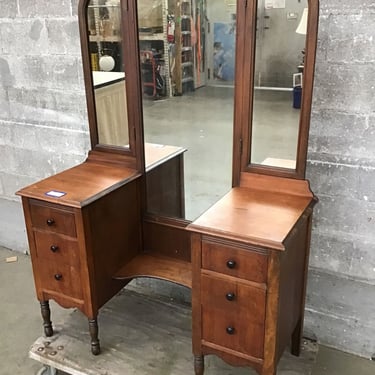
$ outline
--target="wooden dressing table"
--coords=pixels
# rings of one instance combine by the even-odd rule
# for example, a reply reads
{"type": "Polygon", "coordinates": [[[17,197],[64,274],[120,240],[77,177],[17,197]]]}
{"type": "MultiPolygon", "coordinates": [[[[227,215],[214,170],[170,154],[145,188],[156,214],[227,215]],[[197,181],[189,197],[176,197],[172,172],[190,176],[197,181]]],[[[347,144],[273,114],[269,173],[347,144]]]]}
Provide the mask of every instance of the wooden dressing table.
{"type": "Polygon", "coordinates": [[[258,175],[254,175],[254,179],[249,181],[247,186],[233,188],[230,192],[199,218],[187,227],[192,232],[193,278],[192,295],[193,311],[193,349],[195,356],[196,374],[203,374],[203,354],[217,354],[230,363],[241,365],[250,365],[261,374],[276,374],[276,365],[289,341],[292,337],[292,354],[299,355],[303,323],[306,280],[308,261],[312,213],[315,199],[306,182],[297,180],[292,183],[286,179],[258,175]]]}
{"type": "Polygon", "coordinates": [[[84,163],[18,191],[22,199],[33,267],[37,297],[40,302],[45,336],[53,335],[48,300],[53,299],[63,307],[78,307],[89,319],[92,354],[100,354],[97,316],[100,308],[135,277],[152,277],[167,280],[192,289],[192,343],[196,375],[204,374],[204,355],[215,354],[234,366],[251,366],[261,375],[275,375],[278,361],[290,340],[292,353],[298,356],[303,327],[304,307],[313,205],[317,201],[304,178],[314,70],[318,15],[318,0],[307,0],[309,15],[305,47],[304,88],[298,127],[298,141],[295,161],[271,153],[263,164],[251,163],[251,151],[254,140],[253,129],[255,52],[257,1],[237,1],[236,76],[234,94],[234,115],[232,189],[195,220],[185,219],[185,188],[184,159],[185,147],[145,143],[143,128],[142,86],[139,60],[136,0],[121,1],[122,35],[118,38],[124,52],[126,84],[123,97],[126,117],[115,122],[113,128],[124,126],[125,133],[111,145],[103,135],[101,127],[111,127],[111,121],[105,125],[98,120],[108,115],[100,113],[90,60],[88,25],[92,24],[88,7],[96,7],[96,0],[80,0],[79,7],[81,41],[92,149],[84,163]],[[128,145],[124,147],[123,139],[129,139],[128,145]]]}

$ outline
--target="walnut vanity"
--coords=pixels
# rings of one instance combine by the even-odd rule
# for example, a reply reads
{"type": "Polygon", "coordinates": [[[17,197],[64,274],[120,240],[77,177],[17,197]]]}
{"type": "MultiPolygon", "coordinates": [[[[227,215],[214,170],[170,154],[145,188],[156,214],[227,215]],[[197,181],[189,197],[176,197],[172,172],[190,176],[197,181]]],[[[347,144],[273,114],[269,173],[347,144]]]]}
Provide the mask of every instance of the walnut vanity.
{"type": "MultiPolygon", "coordinates": [[[[197,33],[195,46],[186,48],[184,40],[193,30],[175,34],[173,41],[165,25],[140,30],[137,26],[146,24],[137,9],[147,9],[147,0],[110,1],[110,5],[98,0],[79,0],[79,20],[91,142],[91,149],[84,163],[26,187],[17,193],[22,198],[37,296],[40,303],[45,336],[53,335],[49,300],[55,300],[60,306],[77,308],[88,317],[92,354],[100,354],[97,318],[101,307],[133,279],[139,277],[160,278],[192,289],[192,347],[196,375],[204,374],[204,356],[214,354],[234,366],[250,366],[263,375],[274,375],[281,355],[289,343],[293,354],[299,355],[304,316],[304,307],[313,206],[317,200],[305,179],[306,160],[318,24],[318,0],[303,0],[296,11],[289,7],[301,2],[287,0],[285,9],[267,9],[261,0],[238,0],[231,10],[231,23],[215,22],[215,38],[219,38],[221,25],[229,29],[235,47],[234,78],[230,83],[230,74],[220,76],[222,85],[213,82],[208,60],[203,65],[201,54],[210,54],[204,49],[203,40],[209,40],[206,21],[212,17],[212,1],[160,1],[162,17],[171,21],[174,13],[188,10],[197,33]],[[262,85],[260,77],[265,77],[260,58],[260,44],[270,39],[265,33],[278,23],[259,24],[259,18],[267,20],[281,16],[288,20],[287,26],[303,45],[296,48],[304,51],[302,96],[300,109],[292,108],[292,90],[277,89],[270,83],[262,85]],[[189,61],[189,89],[173,97],[173,56],[153,56],[152,64],[168,64],[167,75],[154,78],[162,79],[167,88],[159,92],[165,99],[158,102],[145,91],[141,57],[144,41],[162,41],[161,52],[175,47],[178,52],[194,51],[194,64],[189,61]],[[220,103],[211,115],[225,105],[221,95],[224,91],[230,94],[232,107],[218,116],[228,118],[232,139],[225,136],[223,141],[231,151],[232,160],[220,160],[226,146],[219,145],[205,153],[216,138],[208,136],[210,118],[195,121],[196,105],[203,105],[210,112],[212,96],[220,103]],[[97,58],[113,43],[122,56],[112,64],[113,72],[98,72],[97,58]],[[182,108],[197,136],[190,145],[184,137],[183,128],[179,128],[180,117],[172,114],[176,108],[182,108]],[[197,177],[196,172],[210,156],[224,166],[221,174],[212,166],[213,174],[197,177]],[[160,128],[165,138],[156,136],[156,114],[168,106],[171,115],[160,128]],[[302,18],[303,7],[308,9],[305,35],[294,34],[302,18]],[[262,127],[271,126],[272,141],[261,137],[262,127]],[[284,119],[276,110],[286,101],[289,113],[284,119]],[[271,98],[279,103],[268,108],[263,106],[271,98]],[[227,175],[229,183],[225,186],[220,174],[227,175]],[[266,110],[268,124],[261,123],[266,110]],[[105,86],[97,83],[105,76],[105,86]],[[199,144],[206,148],[200,155],[199,144]],[[206,92],[211,98],[199,97],[206,92]]],[[[217,69],[215,79],[224,72],[217,69]]],[[[183,16],[173,22],[184,22],[183,16]]],[[[221,126],[219,117],[215,126],[221,126]]]]}

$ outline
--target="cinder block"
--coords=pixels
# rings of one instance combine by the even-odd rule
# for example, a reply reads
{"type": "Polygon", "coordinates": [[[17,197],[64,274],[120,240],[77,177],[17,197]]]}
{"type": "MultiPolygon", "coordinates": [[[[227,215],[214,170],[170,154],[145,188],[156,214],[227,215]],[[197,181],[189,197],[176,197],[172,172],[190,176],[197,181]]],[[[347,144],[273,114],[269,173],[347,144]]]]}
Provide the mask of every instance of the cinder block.
{"type": "Polygon", "coordinates": [[[0,198],[0,245],[11,249],[17,251],[24,253],[28,252],[28,246],[25,226],[23,214],[21,205],[19,200],[15,201],[0,198]]]}
{"type": "Polygon", "coordinates": [[[320,12],[323,14],[343,14],[348,15],[359,14],[363,12],[374,13],[375,11],[375,5],[373,0],[351,0],[353,1],[347,0],[320,0],[320,12]]]}
{"type": "MultiPolygon", "coordinates": [[[[8,90],[0,87],[0,120],[8,120],[10,117],[10,107],[7,96],[8,96],[8,90]]],[[[0,121],[0,125],[1,127],[1,123],[0,121]]],[[[1,139],[1,135],[0,137],[1,139]]]]}
{"type": "Polygon", "coordinates": [[[365,114],[372,113],[375,106],[375,86],[370,78],[375,76],[375,64],[371,63],[367,64],[356,64],[352,63],[343,65],[337,64],[322,64],[316,65],[316,78],[314,86],[314,109],[330,109],[345,112],[353,112],[365,114]]]}
{"type": "Polygon", "coordinates": [[[63,55],[66,54],[73,55],[77,55],[80,59],[81,55],[80,40],[78,24],[77,19],[72,17],[73,18],[55,19],[46,19],[46,26],[48,34],[49,54],[63,55]]]}
{"type": "Polygon", "coordinates": [[[0,24],[1,46],[3,54],[10,55],[16,57],[28,55],[36,55],[38,56],[48,54],[48,47],[47,31],[45,25],[45,21],[42,19],[23,19],[17,18],[14,20],[2,20],[0,24]]]}
{"type": "Polygon", "coordinates": [[[83,88],[78,80],[79,76],[78,72],[81,68],[81,61],[77,57],[68,55],[48,55],[46,56],[41,56],[13,57],[10,65],[12,73],[16,76],[16,86],[19,87],[40,88],[63,89],[75,90],[83,88]]]}
{"type": "Polygon", "coordinates": [[[367,320],[367,325],[371,327],[375,328],[375,289],[371,283],[361,281],[356,279],[347,278],[315,269],[310,269],[308,277],[307,306],[313,306],[321,312],[332,313],[337,316],[346,317],[350,316],[354,320],[367,320]],[[320,292],[324,289],[324,294],[320,292]]]}
{"type": "Polygon", "coordinates": [[[71,0],[40,0],[36,1],[24,0],[18,0],[19,3],[20,13],[22,17],[56,17],[71,16],[71,0]]]}
{"type": "MultiPolygon", "coordinates": [[[[17,0],[0,0],[1,18],[15,18],[17,15],[17,0]]],[[[2,41],[4,40],[2,39],[1,39],[2,41]]]]}
{"type": "Polygon", "coordinates": [[[12,174],[5,172],[0,172],[0,183],[4,190],[0,194],[0,199],[2,198],[6,199],[15,200],[19,201],[15,194],[20,189],[37,181],[35,177],[25,176],[18,173],[16,174],[12,174]]]}
{"type": "Polygon", "coordinates": [[[314,228],[324,228],[326,232],[331,232],[336,234],[341,232],[354,233],[359,237],[368,238],[369,234],[373,239],[373,233],[375,233],[375,203],[362,200],[349,199],[349,198],[327,196],[319,195],[319,203],[314,210],[315,215],[314,228]]]}
{"type": "Polygon", "coordinates": [[[76,0],[71,0],[72,6],[72,15],[76,16],[77,14],[78,16],[78,2],[80,1],[76,0]]]}
{"type": "Polygon", "coordinates": [[[80,156],[86,153],[89,145],[89,136],[87,132],[79,132],[72,130],[60,128],[43,126],[37,126],[34,124],[10,123],[5,123],[3,126],[8,136],[3,142],[5,146],[34,151],[47,152],[55,153],[58,150],[63,153],[67,153],[80,156]]]}
{"type": "Polygon", "coordinates": [[[7,91],[15,82],[15,78],[11,71],[11,65],[9,62],[9,57],[5,55],[1,57],[0,58],[0,92],[2,97],[6,100],[7,100],[7,91]]]}
{"type": "Polygon", "coordinates": [[[65,55],[76,56],[80,58],[81,56],[78,22],[76,17],[71,17],[67,18],[49,19],[37,18],[8,20],[0,22],[1,49],[3,54],[18,56],[65,55]]]}
{"type": "Polygon", "coordinates": [[[330,163],[310,162],[309,165],[309,172],[308,174],[312,189],[317,196],[322,195],[335,197],[337,198],[363,200],[363,201],[375,203],[375,181],[374,177],[375,171],[375,165],[372,167],[363,167],[360,165],[346,165],[330,163]]]}
{"type": "Polygon", "coordinates": [[[364,63],[368,64],[375,61],[375,18],[373,13],[363,12],[359,14],[345,15],[339,14],[330,17],[329,28],[328,34],[330,47],[327,51],[327,60],[336,63],[364,63]],[[347,27],[349,23],[351,27],[347,27]]]}
{"type": "Polygon", "coordinates": [[[317,338],[319,343],[347,352],[361,356],[370,359],[373,354],[372,350],[373,346],[373,341],[372,339],[375,335],[375,329],[366,325],[366,320],[353,320],[349,317],[336,316],[335,314],[330,314],[319,312],[313,307],[307,307],[305,311],[305,318],[304,325],[306,330],[313,333],[317,338]]]}
{"type": "Polygon", "coordinates": [[[375,288],[370,284],[356,280],[341,277],[317,270],[310,270],[309,274],[306,307],[305,324],[306,328],[314,332],[320,342],[333,346],[340,349],[364,356],[370,357],[373,352],[373,338],[375,334],[375,288]]]}
{"type": "Polygon", "coordinates": [[[347,112],[343,112],[333,109],[322,109],[319,111],[314,107],[311,119],[309,141],[309,159],[324,161],[330,161],[339,163],[343,161],[348,164],[359,165],[360,160],[367,160],[367,164],[374,164],[370,162],[375,160],[375,151],[373,146],[375,142],[375,135],[374,118],[365,115],[347,112]]]}
{"type": "Polygon", "coordinates": [[[13,126],[13,123],[1,121],[0,119],[0,130],[1,128],[0,135],[0,145],[9,145],[12,135],[12,131],[11,127],[13,126]]]}
{"type": "Polygon", "coordinates": [[[0,158],[0,171],[9,173],[10,174],[18,174],[29,177],[36,179],[34,180],[42,179],[83,162],[87,155],[80,155],[69,153],[69,148],[67,147],[65,152],[59,152],[48,150],[42,150],[19,148],[8,146],[0,146],[0,154],[7,156],[4,158],[0,158]]]}
{"type": "MultiPolygon", "coordinates": [[[[9,93],[9,102],[8,106],[11,113],[11,118],[13,121],[33,124],[45,125],[51,127],[70,129],[80,131],[88,132],[87,112],[86,107],[86,101],[83,86],[82,89],[76,91],[57,89],[50,89],[42,90],[38,89],[18,88],[11,89],[9,93]]],[[[0,112],[0,117],[3,115],[0,112]]]]}
{"type": "Polygon", "coordinates": [[[356,235],[355,233],[346,233],[342,231],[333,232],[331,231],[327,232],[322,228],[315,228],[312,237],[311,247],[310,266],[311,267],[339,276],[357,279],[359,278],[370,283],[375,283],[375,246],[374,235],[370,233],[367,239],[356,235]]]}
{"type": "Polygon", "coordinates": [[[318,37],[316,55],[316,65],[320,64],[322,62],[326,62],[326,57],[328,48],[330,47],[328,43],[329,37],[328,33],[329,23],[329,16],[325,15],[319,16],[318,37]]]}

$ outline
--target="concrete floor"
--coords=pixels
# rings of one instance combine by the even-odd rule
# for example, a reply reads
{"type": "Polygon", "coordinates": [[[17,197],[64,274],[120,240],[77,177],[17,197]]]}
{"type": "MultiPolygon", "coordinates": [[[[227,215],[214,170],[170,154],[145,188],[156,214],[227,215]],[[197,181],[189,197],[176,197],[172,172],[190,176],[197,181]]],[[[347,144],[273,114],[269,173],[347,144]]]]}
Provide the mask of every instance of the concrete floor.
{"type": "MultiPolygon", "coordinates": [[[[42,333],[41,320],[38,303],[35,297],[30,257],[0,247],[0,317],[0,375],[33,375],[41,368],[41,364],[37,361],[28,358],[29,348],[42,333]],[[12,263],[6,263],[4,259],[17,255],[17,261],[12,263]]],[[[312,375],[373,375],[375,371],[375,362],[331,349],[320,345],[316,363],[313,370],[312,375]]],[[[53,321],[57,322],[65,320],[72,310],[65,310],[51,302],[53,313],[53,321]]]]}

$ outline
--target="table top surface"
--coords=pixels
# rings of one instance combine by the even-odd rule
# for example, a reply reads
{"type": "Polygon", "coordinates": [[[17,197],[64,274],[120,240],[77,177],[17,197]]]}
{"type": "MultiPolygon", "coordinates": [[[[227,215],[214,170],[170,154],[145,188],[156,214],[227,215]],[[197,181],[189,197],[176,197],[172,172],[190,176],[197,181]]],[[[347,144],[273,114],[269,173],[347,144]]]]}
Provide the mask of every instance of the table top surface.
{"type": "Polygon", "coordinates": [[[298,196],[285,193],[258,190],[245,187],[235,187],[215,204],[191,224],[188,227],[189,230],[206,234],[242,240],[258,245],[270,246],[276,249],[284,250],[282,244],[305,211],[313,201],[312,196],[298,196]]]}

